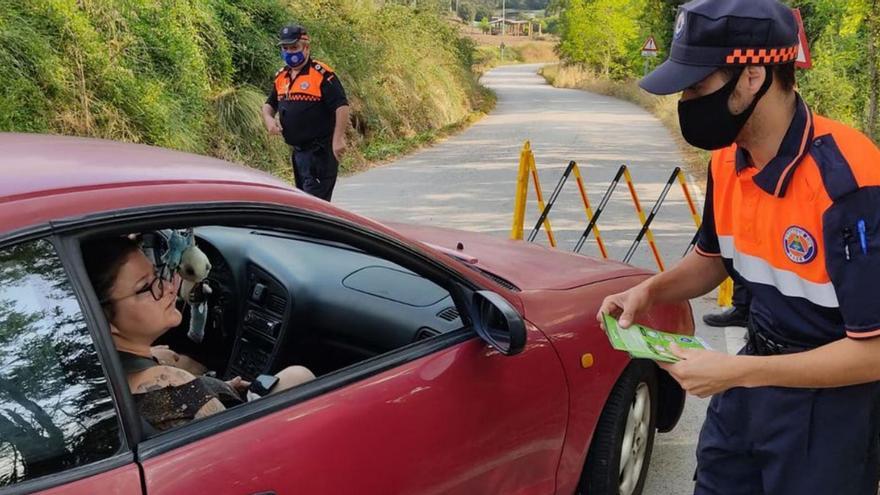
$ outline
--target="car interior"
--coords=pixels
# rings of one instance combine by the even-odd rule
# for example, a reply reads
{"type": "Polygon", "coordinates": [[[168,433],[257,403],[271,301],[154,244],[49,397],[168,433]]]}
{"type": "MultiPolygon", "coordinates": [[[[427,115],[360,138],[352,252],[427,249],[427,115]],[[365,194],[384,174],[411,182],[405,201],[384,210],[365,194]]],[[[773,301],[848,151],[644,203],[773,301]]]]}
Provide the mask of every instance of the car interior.
{"type": "Polygon", "coordinates": [[[203,226],[194,228],[195,243],[209,259],[211,268],[206,280],[211,289],[207,299],[208,309],[203,341],[197,344],[187,336],[192,308],[181,300],[183,322],[156,342],[199,361],[223,380],[239,376],[249,381],[261,374],[271,374],[291,365],[306,366],[318,377],[421,340],[461,328],[463,324],[449,290],[397,264],[342,243],[294,232],[284,232],[247,227],[203,226]]]}

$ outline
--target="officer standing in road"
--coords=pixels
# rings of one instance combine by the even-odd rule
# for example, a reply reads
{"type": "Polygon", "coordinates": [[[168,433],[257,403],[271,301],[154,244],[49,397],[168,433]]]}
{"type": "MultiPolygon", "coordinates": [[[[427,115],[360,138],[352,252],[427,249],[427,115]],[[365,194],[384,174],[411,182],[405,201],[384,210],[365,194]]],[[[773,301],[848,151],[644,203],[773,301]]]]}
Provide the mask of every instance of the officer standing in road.
{"type": "Polygon", "coordinates": [[[737,281],[733,281],[733,285],[732,306],[729,308],[719,313],[703,315],[703,322],[709,326],[716,327],[746,327],[747,325],[751,295],[746,286],[742,283],[737,281]]]}
{"type": "Polygon", "coordinates": [[[745,283],[751,294],[748,345],[736,356],[712,351],[673,349],[680,361],[662,365],[691,395],[712,396],[697,448],[696,494],[820,494],[873,495],[877,494],[880,433],[880,306],[876,299],[880,263],[880,151],[866,136],[842,124],[813,114],[795,89],[794,64],[798,51],[797,24],[790,9],[775,0],[695,0],[679,8],[669,59],[641,82],[641,87],[654,94],[682,93],[678,111],[684,138],[694,146],[713,151],[705,204],[705,223],[696,249],[673,269],[655,276],[628,291],[607,297],[600,310],[619,317],[624,328],[645,315],[652,305],[688,300],[711,291],[729,275],[745,283]]]}
{"type": "Polygon", "coordinates": [[[310,57],[310,40],[305,28],[297,25],[288,25],[281,29],[279,44],[286,66],[277,72],[273,89],[262,109],[265,125],[270,134],[280,134],[292,148],[292,162],[296,188],[330,202],[338,173],[338,161],[346,146],[345,134],[349,121],[349,107],[344,90],[337,76],[329,66],[310,57]]]}

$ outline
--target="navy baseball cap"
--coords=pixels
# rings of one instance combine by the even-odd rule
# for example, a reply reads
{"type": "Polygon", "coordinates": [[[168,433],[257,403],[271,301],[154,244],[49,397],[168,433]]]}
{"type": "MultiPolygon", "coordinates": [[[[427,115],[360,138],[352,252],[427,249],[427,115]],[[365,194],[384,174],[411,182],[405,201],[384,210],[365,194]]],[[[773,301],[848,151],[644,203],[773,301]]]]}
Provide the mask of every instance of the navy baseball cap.
{"type": "Polygon", "coordinates": [[[779,65],[796,61],[798,53],[798,26],[791,8],[775,0],[694,0],[680,7],[676,19],[674,33],[669,58],[662,64],[640,81],[639,85],[648,92],[660,95],[677,93],[699,82],[721,67],[756,65],[779,65]]]}
{"type": "Polygon", "coordinates": [[[293,44],[302,39],[303,40],[308,41],[309,37],[305,28],[299,25],[294,24],[290,24],[283,27],[279,33],[279,40],[278,45],[288,45],[293,44]]]}

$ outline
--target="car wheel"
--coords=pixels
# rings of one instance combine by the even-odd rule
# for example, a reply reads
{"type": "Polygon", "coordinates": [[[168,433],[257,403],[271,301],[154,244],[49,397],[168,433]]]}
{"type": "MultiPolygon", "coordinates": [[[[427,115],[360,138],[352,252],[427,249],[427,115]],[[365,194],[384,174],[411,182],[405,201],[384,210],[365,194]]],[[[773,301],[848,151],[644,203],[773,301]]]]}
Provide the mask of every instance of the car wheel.
{"type": "Polygon", "coordinates": [[[655,365],[649,361],[633,360],[626,369],[611,392],[594,433],[577,493],[584,495],[638,495],[642,492],[653,446],[658,402],[658,389],[655,365]]]}

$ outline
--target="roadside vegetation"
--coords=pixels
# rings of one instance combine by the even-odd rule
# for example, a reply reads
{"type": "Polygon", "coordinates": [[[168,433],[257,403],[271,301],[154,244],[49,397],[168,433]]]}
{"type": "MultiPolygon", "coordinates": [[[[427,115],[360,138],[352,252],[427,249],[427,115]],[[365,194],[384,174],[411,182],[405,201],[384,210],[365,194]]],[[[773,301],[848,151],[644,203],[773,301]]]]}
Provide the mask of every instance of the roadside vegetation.
{"type": "Polygon", "coordinates": [[[406,151],[461,127],[494,104],[494,96],[479,86],[472,70],[476,46],[440,15],[449,4],[342,0],[312,0],[292,2],[277,0],[32,0],[0,0],[0,107],[0,131],[57,133],[151,144],[214,156],[246,164],[285,177],[290,175],[289,152],[282,140],[265,135],[259,110],[282,63],[275,43],[279,28],[287,22],[301,22],[311,33],[314,57],[323,60],[336,70],[348,93],[353,114],[352,149],[342,164],[348,170],[371,160],[381,160],[406,151]]]}
{"type": "Polygon", "coordinates": [[[555,49],[557,41],[549,37],[543,40],[518,39],[511,36],[480,36],[476,38],[477,44],[474,56],[474,71],[479,74],[483,74],[488,70],[497,66],[506,64],[523,63],[556,62],[560,61],[555,49]],[[503,41],[504,46],[503,54],[500,46],[503,41]]]}
{"type": "MultiPolygon", "coordinates": [[[[679,136],[677,116],[676,96],[660,98],[649,95],[638,88],[636,82],[643,74],[645,64],[639,50],[647,37],[653,35],[660,50],[659,56],[648,61],[650,69],[667,57],[673,23],[678,6],[686,2],[677,0],[551,0],[548,11],[559,16],[559,50],[562,66],[545,68],[544,76],[557,87],[579,88],[632,101],[650,110],[669,126],[674,135],[679,136]]],[[[799,90],[815,112],[842,121],[859,129],[880,143],[880,117],[878,111],[880,52],[880,3],[873,0],[791,0],[786,3],[801,10],[812,55],[813,69],[798,71],[799,90]]],[[[692,171],[702,173],[709,155],[697,152],[680,141],[692,171]]]]}

